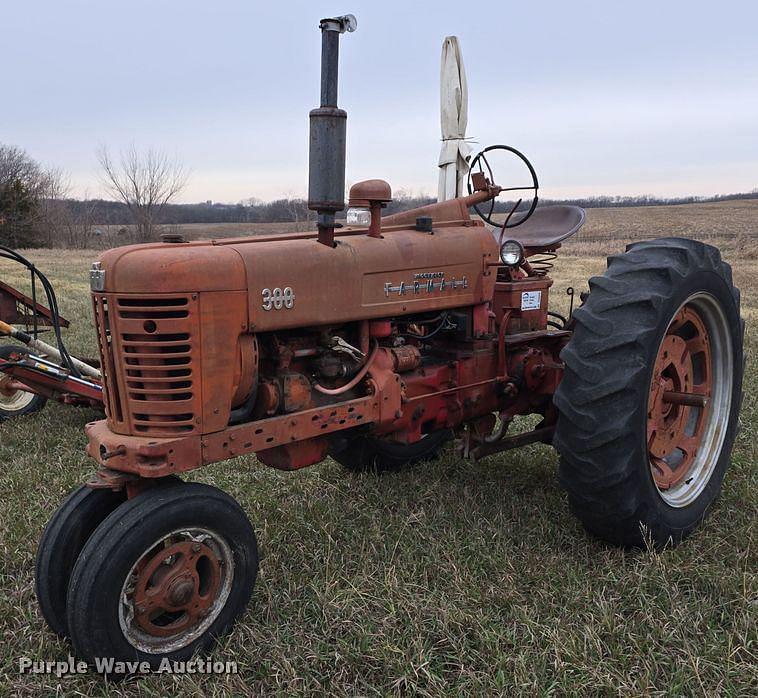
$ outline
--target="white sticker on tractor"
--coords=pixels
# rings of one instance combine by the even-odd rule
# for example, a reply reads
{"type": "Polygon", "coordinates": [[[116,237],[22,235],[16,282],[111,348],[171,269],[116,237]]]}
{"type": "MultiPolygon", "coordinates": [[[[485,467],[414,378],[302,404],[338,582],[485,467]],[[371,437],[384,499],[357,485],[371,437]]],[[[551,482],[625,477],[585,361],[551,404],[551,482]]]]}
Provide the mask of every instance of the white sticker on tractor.
{"type": "Polygon", "coordinates": [[[541,291],[526,291],[521,293],[521,310],[533,310],[541,308],[541,291]]]}

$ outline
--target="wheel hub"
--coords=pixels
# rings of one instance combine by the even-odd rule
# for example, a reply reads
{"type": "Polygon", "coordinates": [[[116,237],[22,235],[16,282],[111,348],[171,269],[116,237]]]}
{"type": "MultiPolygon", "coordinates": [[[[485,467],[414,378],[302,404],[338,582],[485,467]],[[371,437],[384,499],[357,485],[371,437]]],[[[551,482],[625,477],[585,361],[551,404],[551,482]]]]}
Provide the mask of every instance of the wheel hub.
{"type": "Polygon", "coordinates": [[[9,387],[11,382],[11,377],[4,373],[0,372],[0,397],[9,397],[13,395],[17,391],[9,387]]]}
{"type": "Polygon", "coordinates": [[[13,376],[0,372],[0,407],[9,410],[21,410],[34,400],[34,394],[30,392],[17,389],[11,386],[14,382],[13,376]]]}
{"type": "Polygon", "coordinates": [[[166,595],[166,599],[169,605],[176,607],[182,607],[187,605],[192,598],[195,592],[195,585],[193,580],[188,575],[173,582],[170,586],[166,595]]]}
{"type": "Polygon", "coordinates": [[[135,646],[143,650],[165,652],[188,644],[206,629],[219,613],[228,597],[232,564],[229,547],[203,531],[180,531],[153,545],[134,566],[122,593],[122,627],[127,638],[135,646]]]}
{"type": "Polygon", "coordinates": [[[651,473],[658,489],[663,492],[675,487],[686,480],[698,451],[704,430],[707,405],[712,393],[711,354],[708,329],[694,306],[685,304],[673,318],[660,345],[654,366],[648,401],[647,439],[651,473]]]}

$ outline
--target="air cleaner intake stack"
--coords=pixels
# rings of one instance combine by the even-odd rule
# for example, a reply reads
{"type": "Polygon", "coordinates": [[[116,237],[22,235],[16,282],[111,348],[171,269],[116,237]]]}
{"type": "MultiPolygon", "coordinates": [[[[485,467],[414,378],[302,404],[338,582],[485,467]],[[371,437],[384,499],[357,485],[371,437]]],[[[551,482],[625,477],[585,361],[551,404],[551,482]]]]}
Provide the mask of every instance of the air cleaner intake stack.
{"type": "Polygon", "coordinates": [[[322,36],[321,79],[321,106],[310,112],[309,175],[308,208],[318,212],[317,224],[319,233],[318,241],[331,247],[334,243],[335,213],[344,209],[346,130],[347,113],[337,107],[338,80],[339,40],[341,33],[355,31],[358,23],[352,14],[338,17],[322,19],[320,25],[322,36]]]}

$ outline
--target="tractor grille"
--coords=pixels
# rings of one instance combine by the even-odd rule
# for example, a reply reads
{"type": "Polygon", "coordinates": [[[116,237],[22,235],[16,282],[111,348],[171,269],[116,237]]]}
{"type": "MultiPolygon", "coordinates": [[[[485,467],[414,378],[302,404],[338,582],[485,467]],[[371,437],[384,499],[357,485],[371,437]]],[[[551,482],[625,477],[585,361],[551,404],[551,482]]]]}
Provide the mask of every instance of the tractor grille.
{"type": "Polygon", "coordinates": [[[114,430],[120,433],[167,437],[190,433],[198,430],[200,411],[199,377],[196,373],[195,356],[199,341],[199,332],[196,305],[188,296],[166,296],[140,297],[111,294],[94,295],[94,302],[106,397],[106,408],[114,430]]]}

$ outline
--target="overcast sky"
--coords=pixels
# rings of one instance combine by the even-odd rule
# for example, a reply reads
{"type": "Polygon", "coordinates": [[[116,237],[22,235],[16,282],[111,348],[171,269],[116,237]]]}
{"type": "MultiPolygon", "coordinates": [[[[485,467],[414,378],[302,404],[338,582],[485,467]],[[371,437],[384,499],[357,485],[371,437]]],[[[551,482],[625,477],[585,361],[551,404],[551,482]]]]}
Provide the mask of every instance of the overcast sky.
{"type": "Polygon", "coordinates": [[[0,87],[0,141],[25,148],[34,158],[67,171],[76,195],[101,193],[94,150],[104,143],[115,153],[133,143],[137,148],[156,147],[180,158],[192,173],[183,201],[261,199],[304,194],[307,187],[307,112],[319,102],[320,17],[351,12],[358,17],[358,31],[342,38],[340,106],[348,111],[348,182],[376,176],[389,180],[395,190],[436,193],[439,140],[439,64],[442,39],[452,33],[460,38],[469,85],[469,134],[478,144],[509,143],[524,151],[536,165],[545,197],[591,194],[713,194],[758,188],[758,2],[684,0],[493,2],[438,1],[425,3],[366,0],[259,2],[251,0],[56,0],[17,2],[0,0],[0,52],[4,59],[0,87]]]}

